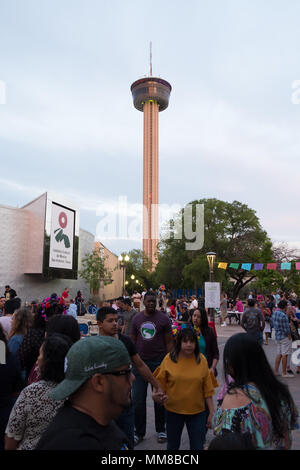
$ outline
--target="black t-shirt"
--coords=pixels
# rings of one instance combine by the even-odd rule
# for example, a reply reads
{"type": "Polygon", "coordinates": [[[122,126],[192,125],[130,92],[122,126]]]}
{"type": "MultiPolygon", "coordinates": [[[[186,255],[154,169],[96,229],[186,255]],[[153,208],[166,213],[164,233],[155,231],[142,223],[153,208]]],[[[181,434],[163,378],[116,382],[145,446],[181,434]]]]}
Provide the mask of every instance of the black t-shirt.
{"type": "Polygon", "coordinates": [[[135,345],[129,337],[120,333],[118,335],[120,341],[122,341],[126,348],[130,357],[131,357],[137,354],[137,350],[135,345]]]}
{"type": "Polygon", "coordinates": [[[128,450],[128,441],[126,436],[117,426],[113,421],[107,426],[103,426],[98,423],[90,416],[72,407],[68,400],[59,411],[43,434],[36,447],[35,450],[128,450]]]}
{"type": "Polygon", "coordinates": [[[0,408],[12,405],[17,397],[13,395],[20,391],[24,388],[25,384],[21,376],[21,371],[20,366],[17,360],[11,353],[7,352],[6,355],[6,364],[0,364],[0,408]]]}

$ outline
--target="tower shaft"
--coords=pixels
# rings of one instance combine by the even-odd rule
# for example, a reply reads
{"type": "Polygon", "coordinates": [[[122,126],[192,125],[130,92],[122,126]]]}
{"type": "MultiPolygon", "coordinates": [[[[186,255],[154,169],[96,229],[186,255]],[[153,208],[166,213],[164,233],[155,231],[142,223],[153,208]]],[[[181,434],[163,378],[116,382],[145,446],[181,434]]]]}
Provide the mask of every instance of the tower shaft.
{"type": "Polygon", "coordinates": [[[152,59],[150,59],[151,66],[150,67],[151,76],[137,80],[131,86],[133,101],[135,108],[143,112],[144,116],[143,168],[143,252],[152,263],[154,268],[157,263],[157,247],[159,236],[159,220],[158,215],[159,193],[159,159],[158,136],[158,113],[166,109],[169,103],[169,98],[172,88],[170,84],[165,80],[156,77],[152,77],[152,59]]]}
{"type": "Polygon", "coordinates": [[[159,236],[158,217],[159,191],[158,178],[159,167],[158,160],[159,149],[158,140],[158,120],[159,106],[153,99],[145,102],[143,107],[144,119],[144,135],[143,158],[143,245],[143,250],[147,257],[151,260],[154,265],[156,264],[156,257],[157,245],[159,236]]]}

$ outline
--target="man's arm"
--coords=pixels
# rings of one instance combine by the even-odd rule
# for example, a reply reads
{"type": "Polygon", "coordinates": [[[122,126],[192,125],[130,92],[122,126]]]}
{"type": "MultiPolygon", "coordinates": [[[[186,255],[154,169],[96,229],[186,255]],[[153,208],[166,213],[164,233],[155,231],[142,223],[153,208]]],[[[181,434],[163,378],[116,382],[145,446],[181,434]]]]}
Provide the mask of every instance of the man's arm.
{"type": "Polygon", "coordinates": [[[159,383],[155,378],[152,373],[150,369],[144,362],[138,354],[133,355],[135,356],[131,356],[131,360],[133,364],[145,381],[149,382],[153,387],[155,395],[157,399],[156,401],[163,402],[166,396],[165,395],[159,383]]]}
{"type": "Polygon", "coordinates": [[[137,337],[136,336],[133,332],[131,332],[130,337],[133,343],[136,344],[137,337]]]}
{"type": "Polygon", "coordinates": [[[131,323],[130,336],[131,339],[134,344],[136,345],[137,337],[135,325],[134,318],[131,323]]]}

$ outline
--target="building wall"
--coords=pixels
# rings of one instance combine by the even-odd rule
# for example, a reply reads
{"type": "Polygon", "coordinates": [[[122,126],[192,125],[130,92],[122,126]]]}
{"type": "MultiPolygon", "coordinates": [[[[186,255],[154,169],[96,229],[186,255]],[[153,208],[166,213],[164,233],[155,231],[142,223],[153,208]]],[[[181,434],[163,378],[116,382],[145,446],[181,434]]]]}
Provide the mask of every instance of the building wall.
{"type": "Polygon", "coordinates": [[[26,212],[27,217],[23,217],[27,219],[27,231],[26,244],[24,247],[25,264],[24,268],[24,272],[29,274],[36,273],[42,274],[43,270],[43,255],[44,249],[45,227],[46,206],[47,198],[47,193],[42,195],[21,208],[23,213],[26,212]]]}
{"type": "Polygon", "coordinates": [[[122,295],[123,281],[123,270],[119,266],[118,257],[109,250],[100,242],[95,242],[95,249],[98,250],[99,248],[100,256],[104,257],[105,266],[112,272],[112,276],[113,282],[105,286],[100,287],[98,295],[101,300],[109,300],[114,299],[122,295]]]}
{"type": "MultiPolygon", "coordinates": [[[[27,250],[26,245],[28,239],[26,231],[31,230],[30,217],[26,210],[0,205],[0,294],[4,293],[5,285],[9,285],[15,289],[22,302],[36,300],[41,300],[55,292],[59,295],[63,292],[64,288],[68,286],[70,290],[71,297],[75,297],[78,290],[82,290],[83,296],[87,301],[90,297],[89,288],[83,279],[71,280],[60,279],[58,280],[46,280],[39,274],[24,274],[26,270],[26,254],[27,250]]],[[[94,235],[84,230],[80,229],[79,238],[79,270],[81,266],[81,261],[85,254],[92,251],[94,247],[94,235]]]]}

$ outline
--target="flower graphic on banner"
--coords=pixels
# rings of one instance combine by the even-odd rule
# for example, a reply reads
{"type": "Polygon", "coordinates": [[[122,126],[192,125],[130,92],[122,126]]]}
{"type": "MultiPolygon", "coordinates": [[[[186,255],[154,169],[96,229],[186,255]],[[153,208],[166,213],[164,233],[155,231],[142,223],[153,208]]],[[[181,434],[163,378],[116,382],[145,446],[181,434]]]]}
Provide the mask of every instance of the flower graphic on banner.
{"type": "Polygon", "coordinates": [[[65,213],[66,212],[60,212],[58,220],[60,227],[53,232],[57,234],[56,235],[55,238],[57,242],[59,242],[63,241],[65,246],[65,248],[70,248],[70,242],[69,238],[65,233],[64,235],[63,229],[65,229],[67,225],[68,221],[67,216],[65,213]]]}

